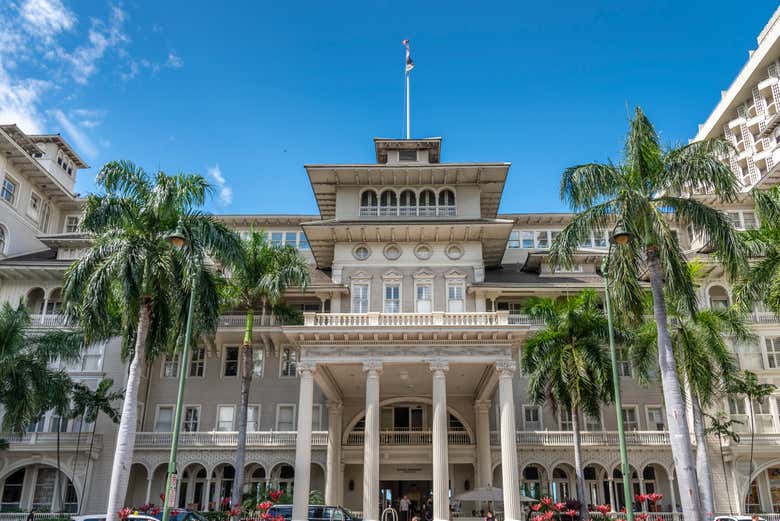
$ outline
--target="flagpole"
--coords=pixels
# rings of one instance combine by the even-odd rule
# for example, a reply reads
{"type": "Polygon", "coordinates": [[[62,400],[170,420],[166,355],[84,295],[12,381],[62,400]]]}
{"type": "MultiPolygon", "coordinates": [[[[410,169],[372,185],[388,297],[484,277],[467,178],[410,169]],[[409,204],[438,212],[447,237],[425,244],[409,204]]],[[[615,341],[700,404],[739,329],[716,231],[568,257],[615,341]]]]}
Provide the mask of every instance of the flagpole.
{"type": "Polygon", "coordinates": [[[409,140],[410,138],[410,73],[406,71],[406,133],[406,139],[409,140]]]}

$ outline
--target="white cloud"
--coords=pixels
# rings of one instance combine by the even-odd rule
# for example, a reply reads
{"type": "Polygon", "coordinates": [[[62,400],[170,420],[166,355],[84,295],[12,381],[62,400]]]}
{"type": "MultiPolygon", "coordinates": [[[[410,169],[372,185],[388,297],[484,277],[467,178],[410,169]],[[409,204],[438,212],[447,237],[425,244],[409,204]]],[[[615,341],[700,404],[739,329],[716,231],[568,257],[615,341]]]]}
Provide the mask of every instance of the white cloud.
{"type": "Polygon", "coordinates": [[[182,58],[173,51],[169,52],[167,60],[165,65],[170,68],[177,69],[183,67],[184,63],[182,58]]]}
{"type": "Polygon", "coordinates": [[[44,118],[39,109],[42,93],[51,86],[47,81],[32,79],[15,79],[4,70],[0,62],[0,123],[6,124],[15,123],[26,133],[42,133],[44,128],[44,118]]]}
{"type": "Polygon", "coordinates": [[[80,84],[86,84],[90,77],[96,72],[98,63],[107,51],[128,42],[129,38],[123,29],[127,16],[120,7],[112,7],[108,23],[98,19],[92,19],[92,24],[88,34],[88,42],[70,53],[58,47],[55,52],[58,57],[69,63],[73,80],[80,84]]]}
{"type": "Polygon", "coordinates": [[[52,110],[50,113],[76,146],[79,151],[90,157],[95,157],[97,154],[97,148],[90,138],[60,110],[52,110]]]}
{"type": "Polygon", "coordinates": [[[61,32],[71,30],[74,26],[76,22],[76,18],[74,14],[62,4],[61,0],[27,0],[19,7],[19,12],[26,30],[36,36],[48,41],[61,32]]]}
{"type": "Polygon", "coordinates": [[[213,180],[218,190],[218,199],[221,206],[227,206],[231,204],[233,193],[231,188],[227,185],[224,177],[218,164],[207,169],[207,176],[213,180]]]}

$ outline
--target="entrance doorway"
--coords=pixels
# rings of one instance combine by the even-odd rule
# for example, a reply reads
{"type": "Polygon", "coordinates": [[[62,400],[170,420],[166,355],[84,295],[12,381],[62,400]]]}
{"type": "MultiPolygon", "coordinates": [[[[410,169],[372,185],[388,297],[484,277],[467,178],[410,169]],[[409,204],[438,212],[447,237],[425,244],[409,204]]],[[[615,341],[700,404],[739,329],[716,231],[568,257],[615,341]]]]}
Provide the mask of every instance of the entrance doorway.
{"type": "Polygon", "coordinates": [[[429,497],[432,497],[433,490],[432,481],[424,480],[396,480],[392,481],[380,481],[381,507],[383,511],[386,507],[391,507],[398,511],[400,517],[399,505],[399,501],[405,494],[410,502],[410,515],[421,515],[423,506],[429,497]]]}

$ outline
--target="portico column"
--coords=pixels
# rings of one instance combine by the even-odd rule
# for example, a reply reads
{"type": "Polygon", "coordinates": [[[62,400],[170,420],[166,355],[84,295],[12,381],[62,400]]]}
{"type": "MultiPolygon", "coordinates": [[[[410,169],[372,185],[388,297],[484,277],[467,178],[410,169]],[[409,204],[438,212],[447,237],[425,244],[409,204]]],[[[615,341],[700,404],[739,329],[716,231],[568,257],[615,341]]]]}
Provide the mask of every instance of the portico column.
{"type": "Polygon", "coordinates": [[[449,472],[448,449],[448,416],[446,398],[446,374],[449,369],[448,361],[435,361],[430,364],[432,376],[433,417],[432,423],[433,469],[433,521],[449,521],[449,472]]]}
{"type": "Polygon", "coordinates": [[[300,378],[299,401],[298,408],[295,465],[295,483],[293,493],[293,504],[292,521],[308,521],[308,508],[310,489],[311,450],[312,422],[313,394],[313,373],[316,367],[315,363],[302,361],[297,364],[297,368],[300,378]]]}
{"type": "Polygon", "coordinates": [[[363,363],[363,368],[366,373],[366,396],[365,419],[364,446],[363,506],[363,520],[368,521],[378,521],[379,517],[379,459],[380,441],[379,380],[382,368],[381,361],[368,361],[363,363]]]}
{"type": "Polygon", "coordinates": [[[490,404],[490,400],[479,400],[474,403],[476,422],[477,466],[478,487],[486,487],[492,485],[492,469],[489,420],[490,404]]]}
{"type": "Polygon", "coordinates": [[[671,498],[671,508],[672,512],[677,512],[676,508],[677,502],[677,493],[674,481],[673,475],[669,472],[668,476],[671,498]]]}
{"type": "Polygon", "coordinates": [[[327,406],[329,415],[328,420],[327,463],[327,474],[325,486],[325,503],[328,505],[339,505],[343,503],[338,496],[340,491],[339,480],[341,461],[341,448],[342,416],[343,406],[341,402],[328,402],[327,406]]]}
{"type": "Polygon", "coordinates": [[[148,478],[147,476],[147,484],[145,500],[145,504],[149,504],[151,500],[152,477],[153,476],[149,476],[148,478]]]}
{"type": "Polygon", "coordinates": [[[517,521],[521,519],[521,510],[519,502],[519,479],[517,459],[515,411],[513,389],[513,380],[516,364],[513,360],[503,360],[495,363],[499,376],[500,413],[501,451],[503,491],[504,501],[504,512],[506,521],[517,521]]]}

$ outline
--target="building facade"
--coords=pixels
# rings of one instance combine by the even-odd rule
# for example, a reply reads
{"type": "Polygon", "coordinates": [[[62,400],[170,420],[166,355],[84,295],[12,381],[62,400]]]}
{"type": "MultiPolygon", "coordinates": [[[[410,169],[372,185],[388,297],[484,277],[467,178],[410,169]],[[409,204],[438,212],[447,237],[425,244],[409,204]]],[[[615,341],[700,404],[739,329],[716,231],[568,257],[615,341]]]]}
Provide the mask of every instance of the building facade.
{"type": "MultiPolygon", "coordinates": [[[[443,163],[441,138],[405,140],[375,139],[376,163],[305,166],[320,211],[315,215],[223,215],[219,218],[241,234],[261,228],[273,244],[293,244],[311,264],[311,284],[286,298],[302,312],[302,321],[257,316],[244,484],[234,484],[237,409],[244,315],[235,312],[222,315],[214,341],[195,350],[189,360],[168,357],[154,362],[144,376],[127,505],[157,502],[164,486],[179,370],[188,373],[179,450],[178,506],[209,510],[238,485],[248,494],[265,486],[293,491],[298,504],[307,501],[309,490],[321,490],[328,504],[341,504],[375,521],[383,508],[406,494],[417,506],[432,493],[435,519],[448,519],[450,498],[476,487],[495,486],[504,489],[507,518],[519,519],[519,495],[565,499],[575,495],[571,417],[531,402],[517,356],[524,340],[544,325],[522,314],[522,303],[535,296],[561,297],[604,285],[598,267],[609,246],[606,234],[595,234],[582,247],[571,270],[554,269],[545,259],[552,240],[571,218],[570,214],[498,214],[509,163],[443,163]]],[[[0,302],[27,303],[36,329],[68,327],[59,312],[63,271],[89,244],[77,230],[81,200],[73,191],[76,171],[87,166],[60,136],[27,136],[12,124],[0,126],[0,245],[0,302]]],[[[99,513],[106,505],[116,427],[103,416],[93,425],[65,422],[49,413],[25,435],[5,435],[11,447],[0,453],[0,513],[31,508],[99,513]]],[[[605,407],[599,416],[582,418],[587,503],[624,506],[622,479],[631,479],[635,493],[662,493],[661,510],[673,513],[680,504],[659,381],[640,387],[627,360],[619,360],[631,476],[621,476],[614,407],[605,407]]],[[[780,27],[775,16],[761,35],[758,48],[696,137],[724,136],[736,146],[730,164],[747,189],[772,185],[778,178],[777,107],[780,97],[780,27]]],[[[780,511],[780,394],[749,407],[745,400],[729,400],[717,407],[756,429],[754,470],[748,471],[748,435],[739,443],[725,442],[725,473],[716,439],[707,448],[712,463],[718,511],[780,511]]],[[[780,385],[780,318],[760,307],[749,315],[757,341],[733,347],[741,368],[756,371],[762,380],[780,385]]],[[[87,348],[81,361],[66,368],[75,379],[92,385],[110,377],[121,390],[127,373],[116,341],[87,348]]],[[[680,243],[706,266],[707,279],[699,289],[702,307],[719,307],[731,304],[731,288],[718,264],[698,252],[700,244],[687,230],[677,230],[680,243]]],[[[742,230],[758,225],[748,194],[724,209],[742,230]]],[[[466,513],[480,506],[464,503],[466,513]]]]}

